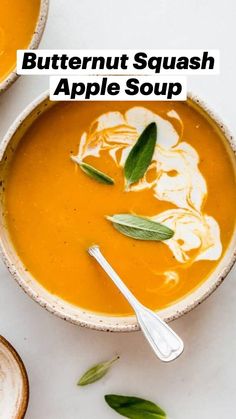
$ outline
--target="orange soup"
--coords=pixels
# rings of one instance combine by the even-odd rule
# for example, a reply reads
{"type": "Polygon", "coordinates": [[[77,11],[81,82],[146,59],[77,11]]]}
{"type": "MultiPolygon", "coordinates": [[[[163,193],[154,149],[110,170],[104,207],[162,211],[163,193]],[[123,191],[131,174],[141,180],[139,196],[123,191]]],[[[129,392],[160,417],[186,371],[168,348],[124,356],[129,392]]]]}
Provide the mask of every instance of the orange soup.
{"type": "Polygon", "coordinates": [[[17,49],[26,49],[29,45],[35,29],[40,7],[40,0],[1,0],[0,5],[0,82],[2,81],[13,71],[16,66],[16,53],[17,49]]]}
{"type": "Polygon", "coordinates": [[[27,269],[49,292],[90,311],[124,315],[132,312],[128,304],[98,265],[87,253],[87,248],[92,244],[98,244],[108,260],[138,299],[151,308],[161,309],[174,303],[188,294],[201,284],[217,266],[230,242],[235,227],[236,199],[235,179],[233,165],[224,140],[214,125],[189,102],[62,102],[54,105],[38,118],[23,136],[9,165],[5,195],[6,219],[11,238],[17,252],[27,269]],[[124,165],[130,151],[145,128],[153,121],[157,127],[157,140],[152,160],[143,178],[129,186],[125,186],[124,165]],[[174,231],[173,237],[164,241],[154,241],[138,240],[122,234],[106,217],[115,214],[135,214],[163,224],[174,231]],[[114,179],[114,184],[102,184],[85,173],[74,159],[92,166],[114,179]]]}

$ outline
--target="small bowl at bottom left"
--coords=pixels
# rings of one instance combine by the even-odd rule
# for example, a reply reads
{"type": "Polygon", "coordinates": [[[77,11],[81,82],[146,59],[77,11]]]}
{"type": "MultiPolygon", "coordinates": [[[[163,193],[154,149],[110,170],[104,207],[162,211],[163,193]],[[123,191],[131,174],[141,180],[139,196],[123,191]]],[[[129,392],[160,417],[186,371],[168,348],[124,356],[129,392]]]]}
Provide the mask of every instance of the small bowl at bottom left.
{"type": "Polygon", "coordinates": [[[9,342],[0,335],[0,418],[5,419],[20,419],[24,418],[27,409],[29,396],[29,387],[27,374],[23,362],[18,354],[9,342]]]}

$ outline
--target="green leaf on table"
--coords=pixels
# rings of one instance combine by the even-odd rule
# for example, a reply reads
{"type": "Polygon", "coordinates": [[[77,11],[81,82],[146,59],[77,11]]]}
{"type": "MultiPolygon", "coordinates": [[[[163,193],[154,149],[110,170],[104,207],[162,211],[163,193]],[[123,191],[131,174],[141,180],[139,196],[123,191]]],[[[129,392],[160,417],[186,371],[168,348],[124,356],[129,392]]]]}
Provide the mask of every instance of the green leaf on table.
{"type": "Polygon", "coordinates": [[[77,384],[79,386],[84,386],[93,383],[97,381],[106,375],[113,363],[119,359],[119,355],[113,359],[112,360],[96,364],[84,373],[80,379],[77,384]]]}
{"type": "Polygon", "coordinates": [[[166,414],[159,406],[152,402],[140,398],[118,395],[110,394],[105,396],[105,400],[109,406],[113,409],[118,413],[123,416],[130,419],[165,419],[167,418],[166,414]]]}

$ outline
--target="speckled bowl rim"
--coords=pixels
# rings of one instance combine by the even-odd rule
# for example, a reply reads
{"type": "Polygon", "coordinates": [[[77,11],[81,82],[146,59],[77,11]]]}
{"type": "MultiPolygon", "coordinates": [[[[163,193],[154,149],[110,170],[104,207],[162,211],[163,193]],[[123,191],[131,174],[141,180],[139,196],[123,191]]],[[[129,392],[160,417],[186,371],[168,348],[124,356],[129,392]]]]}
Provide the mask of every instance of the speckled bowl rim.
{"type": "MultiPolygon", "coordinates": [[[[31,41],[27,49],[37,49],[41,40],[45,27],[47,19],[48,12],[49,6],[49,0],[41,0],[39,14],[35,28],[31,41]]],[[[0,83],[0,94],[4,92],[6,90],[17,80],[20,75],[17,75],[16,68],[11,72],[10,72],[6,78],[1,82],[0,83]]]]}
{"type": "Polygon", "coordinates": [[[1,335],[0,336],[0,343],[4,345],[11,354],[17,363],[19,367],[23,386],[22,398],[21,403],[17,412],[15,419],[23,419],[26,413],[28,407],[29,397],[29,384],[27,372],[24,364],[21,358],[15,349],[10,343],[10,342],[1,335]]]}
{"type": "MultiPolygon", "coordinates": [[[[0,237],[0,252],[3,260],[13,277],[24,291],[34,300],[50,312],[65,320],[77,325],[100,331],[121,332],[127,332],[139,330],[139,326],[135,316],[113,316],[101,313],[95,313],[75,306],[51,294],[40,285],[35,278],[31,277],[35,282],[33,287],[29,284],[29,280],[20,271],[16,263],[13,263],[3,242],[2,237],[0,237]],[[36,289],[40,286],[40,290],[36,289]]],[[[161,318],[168,322],[178,318],[184,314],[190,311],[197,306],[213,293],[222,282],[233,266],[236,260],[236,229],[230,244],[225,254],[222,259],[208,279],[186,296],[172,305],[164,309],[157,311],[161,318]],[[227,263],[225,257],[228,256],[227,263]]],[[[43,105],[45,110],[49,103],[49,93],[46,91],[28,105],[11,126],[5,136],[0,146],[0,163],[2,163],[5,151],[9,143],[23,123],[32,113],[37,111],[37,116],[44,111],[38,112],[39,107],[43,105]]],[[[188,98],[192,104],[197,106],[208,117],[209,117],[222,133],[228,144],[236,167],[236,145],[231,134],[219,117],[212,111],[206,103],[190,92],[188,98]]],[[[18,257],[17,263],[22,263],[18,257]]]]}

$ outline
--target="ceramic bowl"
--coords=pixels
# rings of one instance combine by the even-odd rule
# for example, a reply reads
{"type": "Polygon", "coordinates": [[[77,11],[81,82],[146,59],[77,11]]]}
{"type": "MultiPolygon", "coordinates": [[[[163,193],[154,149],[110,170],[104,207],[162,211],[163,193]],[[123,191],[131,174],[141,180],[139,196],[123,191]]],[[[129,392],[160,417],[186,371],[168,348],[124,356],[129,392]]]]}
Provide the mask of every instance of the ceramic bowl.
{"type": "MultiPolygon", "coordinates": [[[[50,293],[40,285],[37,281],[30,273],[26,271],[21,261],[17,255],[11,243],[4,220],[3,193],[5,186],[5,175],[8,164],[15,152],[16,147],[22,136],[28,128],[39,116],[55,103],[49,101],[48,93],[44,93],[26,108],[9,129],[0,147],[0,206],[2,207],[0,213],[0,246],[3,259],[13,276],[26,293],[41,305],[51,312],[66,320],[79,325],[99,330],[108,331],[129,331],[138,330],[138,325],[135,316],[121,317],[100,314],[89,312],[73,305],[50,293]]],[[[160,311],[159,314],[164,320],[169,321],[179,317],[194,308],[213,292],[216,289],[226,276],[236,259],[236,231],[225,254],[216,268],[207,280],[191,293],[176,303],[160,311]]],[[[236,168],[235,147],[234,142],[227,129],[202,101],[190,94],[188,100],[190,105],[207,118],[214,127],[220,133],[236,168]]]]}
{"type": "Polygon", "coordinates": [[[29,388],[27,374],[23,362],[11,344],[4,338],[0,335],[0,417],[4,419],[20,419],[24,418],[28,403],[29,393],[29,388]]]}
{"type": "MultiPolygon", "coordinates": [[[[46,23],[48,13],[49,5],[49,0],[41,0],[39,14],[34,33],[32,35],[31,41],[28,47],[28,49],[37,49],[41,40],[46,23]]],[[[19,76],[16,72],[16,68],[1,82],[0,83],[0,94],[11,86],[12,82],[13,84],[19,76]]]]}

